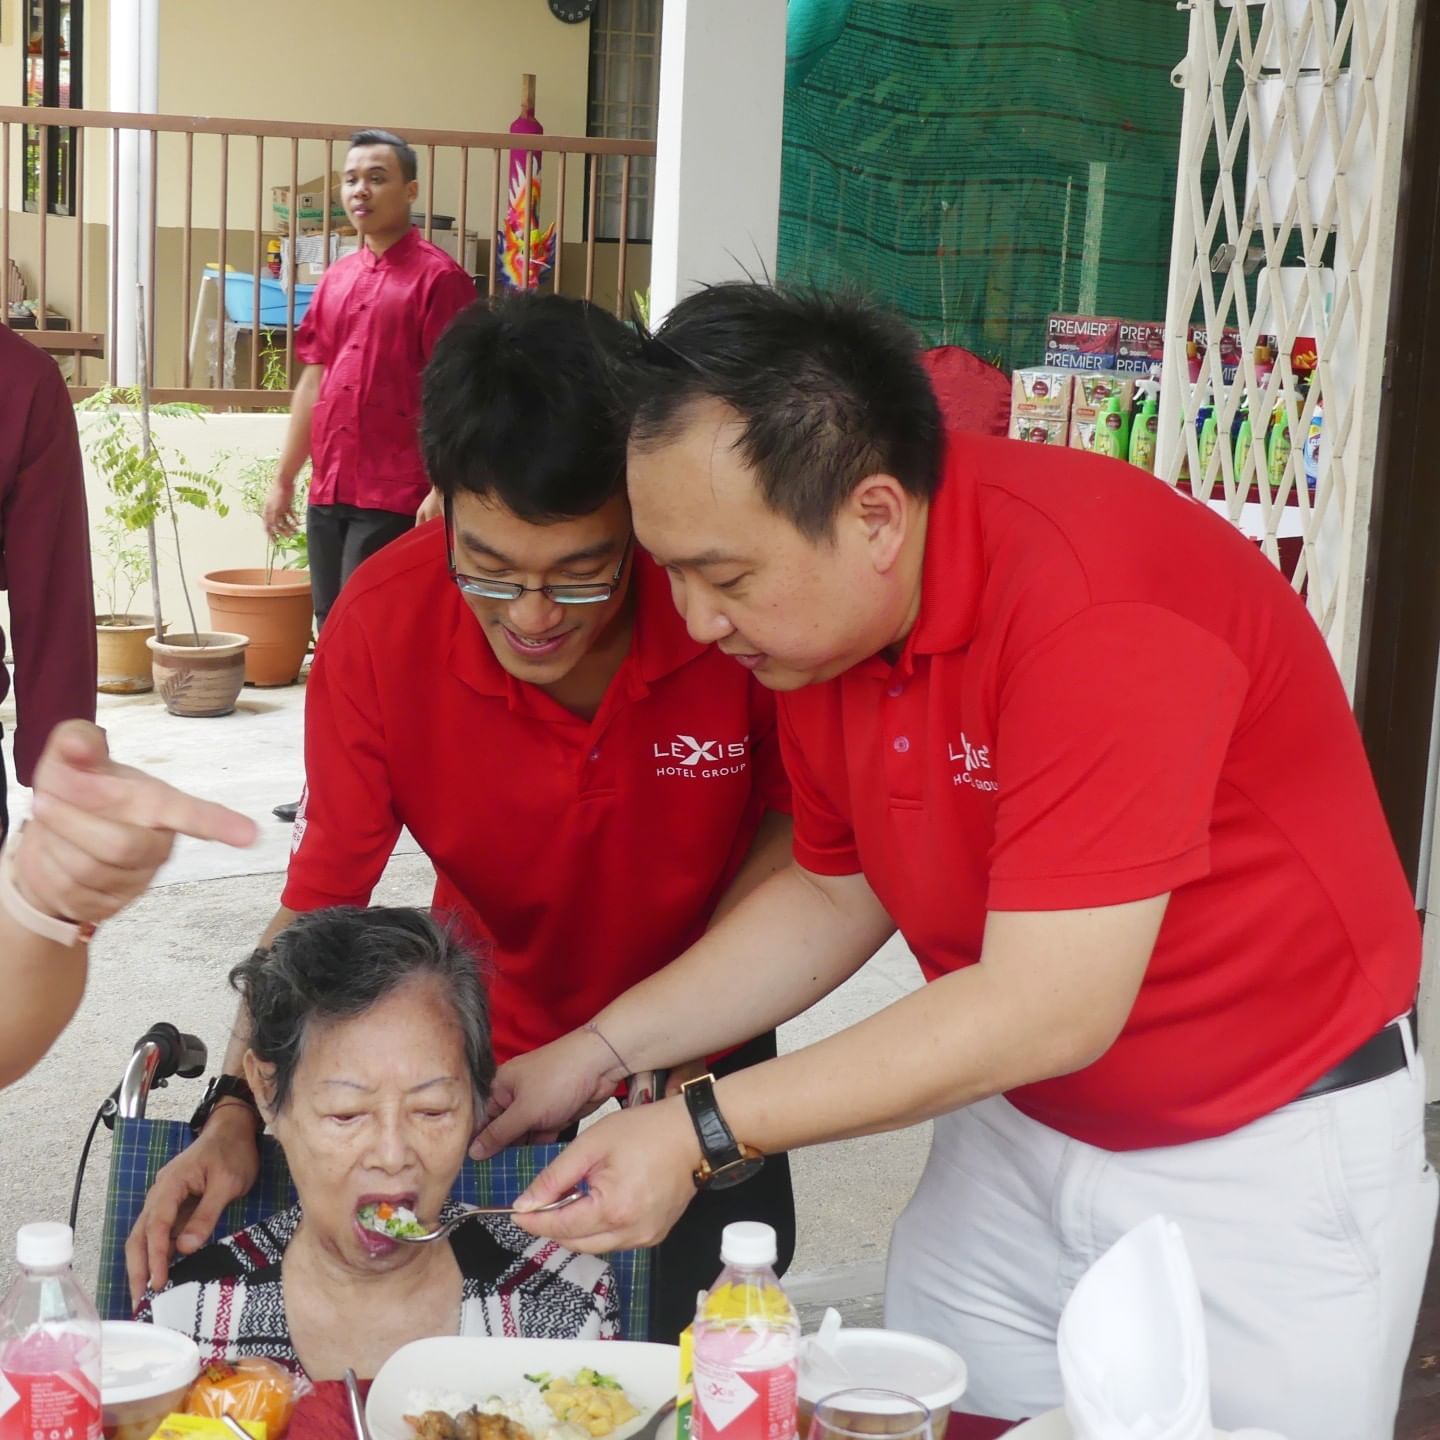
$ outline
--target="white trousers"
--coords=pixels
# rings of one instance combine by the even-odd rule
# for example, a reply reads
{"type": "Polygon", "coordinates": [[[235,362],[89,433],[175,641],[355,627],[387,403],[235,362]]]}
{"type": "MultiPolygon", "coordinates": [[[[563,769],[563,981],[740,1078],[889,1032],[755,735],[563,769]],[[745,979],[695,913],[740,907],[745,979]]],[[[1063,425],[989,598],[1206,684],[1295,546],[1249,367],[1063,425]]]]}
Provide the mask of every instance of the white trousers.
{"type": "Polygon", "coordinates": [[[1414,1331],[1434,1229],[1438,1190],[1423,1149],[1423,1065],[1413,1055],[1409,1068],[1387,1078],[1287,1106],[1229,1135],[1187,1145],[1116,1153],[1076,1141],[1024,1116],[1003,1098],[995,1097],[938,1120],[925,1173],[893,1233],[887,1280],[886,1326],[932,1337],[955,1348],[969,1364],[970,1383],[959,1409],[1009,1419],[1039,1415],[1064,1401],[1055,1349],[1059,1315],[1082,1273],[1127,1231],[1159,1212],[1182,1228],[1205,1303],[1214,1424],[1220,1428],[1267,1427],[1295,1440],[1380,1440],[1392,1436],[1402,1375],[1414,1331]]]}

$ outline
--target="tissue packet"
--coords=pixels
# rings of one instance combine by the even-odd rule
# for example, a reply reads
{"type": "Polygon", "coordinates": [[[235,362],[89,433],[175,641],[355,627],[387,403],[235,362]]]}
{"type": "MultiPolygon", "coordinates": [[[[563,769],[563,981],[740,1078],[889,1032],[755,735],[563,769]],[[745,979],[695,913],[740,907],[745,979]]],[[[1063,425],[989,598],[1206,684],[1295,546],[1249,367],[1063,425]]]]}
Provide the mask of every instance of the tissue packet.
{"type": "Polygon", "coordinates": [[[1116,368],[1121,322],[1118,318],[1079,314],[1057,314],[1047,318],[1045,360],[1047,366],[1078,371],[1112,370],[1116,368]]]}

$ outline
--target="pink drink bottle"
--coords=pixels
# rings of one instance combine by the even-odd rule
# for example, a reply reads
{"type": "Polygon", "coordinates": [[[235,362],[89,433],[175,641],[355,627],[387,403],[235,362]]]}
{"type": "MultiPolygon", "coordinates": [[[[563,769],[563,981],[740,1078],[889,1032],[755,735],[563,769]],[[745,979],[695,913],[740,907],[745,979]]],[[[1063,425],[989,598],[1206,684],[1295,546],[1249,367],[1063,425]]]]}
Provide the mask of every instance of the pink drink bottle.
{"type": "Polygon", "coordinates": [[[23,1226],[17,1234],[17,1258],[21,1271],[0,1305],[0,1440],[101,1440],[101,1328],[96,1309],[72,1272],[73,1235],[68,1225],[41,1223],[23,1226]]]}
{"type": "Polygon", "coordinates": [[[722,1243],[723,1270],[712,1289],[700,1299],[694,1331],[692,1440],[792,1440],[796,1433],[797,1401],[797,1366],[800,1330],[796,1313],[774,1272],[778,1246],[772,1226],[744,1221],[725,1227],[722,1243]]]}

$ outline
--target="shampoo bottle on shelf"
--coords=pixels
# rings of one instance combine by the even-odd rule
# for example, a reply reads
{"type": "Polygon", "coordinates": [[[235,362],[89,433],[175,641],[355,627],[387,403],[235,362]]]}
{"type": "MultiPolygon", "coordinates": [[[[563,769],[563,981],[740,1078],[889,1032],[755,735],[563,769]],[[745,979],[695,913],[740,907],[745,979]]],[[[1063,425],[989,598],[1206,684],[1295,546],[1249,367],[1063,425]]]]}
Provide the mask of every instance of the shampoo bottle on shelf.
{"type": "Polygon", "coordinates": [[[1158,404],[1154,394],[1146,394],[1140,412],[1133,423],[1128,458],[1130,463],[1152,473],[1155,466],[1158,426],[1158,404]]]}
{"type": "Polygon", "coordinates": [[[1096,419],[1093,447],[1095,453],[1121,459],[1126,458],[1128,449],[1126,430],[1126,416],[1120,395],[1114,394],[1107,398],[1096,419]]]}
{"type": "Polygon", "coordinates": [[[1235,444],[1234,460],[1237,483],[1242,490],[1247,489],[1251,482],[1246,468],[1253,446],[1253,434],[1248,409],[1242,413],[1235,444]]]}
{"type": "Polygon", "coordinates": [[[1213,408],[1205,417],[1200,431],[1198,451],[1199,474],[1195,477],[1195,481],[1202,486],[1208,484],[1207,475],[1211,459],[1218,440],[1218,423],[1213,408]]]}
{"type": "Polygon", "coordinates": [[[693,1336],[693,1379],[692,1440],[794,1440],[797,1418],[797,1372],[800,1329],[796,1313],[774,1272],[778,1244],[772,1226],[742,1221],[725,1227],[722,1240],[723,1272],[699,1303],[693,1336]]]}
{"type": "Polygon", "coordinates": [[[1266,468],[1268,484],[1272,492],[1279,489],[1283,480],[1292,449],[1292,443],[1287,412],[1283,404],[1275,411],[1268,438],[1266,468]]]}
{"type": "Polygon", "coordinates": [[[72,1271],[73,1235],[68,1224],[38,1223],[20,1227],[15,1250],[19,1271],[0,1305],[0,1440],[101,1440],[101,1326],[95,1307],[72,1271]]]}

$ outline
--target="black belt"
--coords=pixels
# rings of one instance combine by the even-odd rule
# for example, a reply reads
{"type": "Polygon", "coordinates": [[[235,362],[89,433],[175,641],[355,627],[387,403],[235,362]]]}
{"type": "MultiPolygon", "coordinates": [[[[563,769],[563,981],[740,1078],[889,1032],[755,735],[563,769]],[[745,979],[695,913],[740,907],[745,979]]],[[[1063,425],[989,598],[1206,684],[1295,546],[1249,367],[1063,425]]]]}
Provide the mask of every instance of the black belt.
{"type": "Polygon", "coordinates": [[[1412,1048],[1417,1041],[1414,1011],[1380,1031],[1307,1087],[1296,1099],[1306,1099],[1368,1083],[1395,1073],[1406,1067],[1406,1048],[1401,1026],[1409,1028],[1412,1048]]]}

